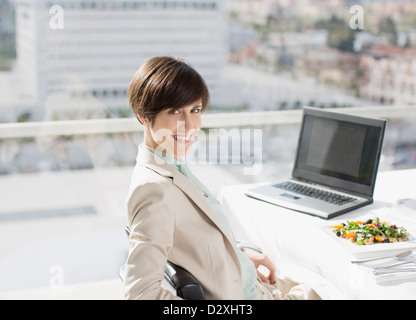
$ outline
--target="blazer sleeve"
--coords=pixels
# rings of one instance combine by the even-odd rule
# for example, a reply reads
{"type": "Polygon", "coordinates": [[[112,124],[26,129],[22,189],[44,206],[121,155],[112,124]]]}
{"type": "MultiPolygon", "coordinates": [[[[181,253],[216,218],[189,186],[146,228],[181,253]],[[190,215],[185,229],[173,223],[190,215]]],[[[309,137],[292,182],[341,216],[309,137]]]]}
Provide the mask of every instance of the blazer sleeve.
{"type": "Polygon", "coordinates": [[[169,199],[168,192],[163,184],[158,182],[150,182],[139,186],[132,192],[128,200],[127,204],[129,224],[131,230],[129,254],[126,264],[124,285],[125,295],[126,299],[136,299],[155,300],[168,299],[181,299],[162,287],[161,283],[164,277],[164,272],[165,264],[168,259],[168,255],[173,245],[173,239],[175,222],[172,207],[175,204],[169,199]]]}

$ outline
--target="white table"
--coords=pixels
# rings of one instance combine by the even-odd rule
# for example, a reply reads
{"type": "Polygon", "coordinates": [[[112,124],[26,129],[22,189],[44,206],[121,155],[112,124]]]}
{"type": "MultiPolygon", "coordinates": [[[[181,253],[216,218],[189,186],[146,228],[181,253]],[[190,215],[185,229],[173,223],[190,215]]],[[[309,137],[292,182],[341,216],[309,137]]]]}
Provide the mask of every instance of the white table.
{"type": "Polygon", "coordinates": [[[332,239],[330,235],[324,231],[323,227],[338,221],[354,220],[375,210],[385,207],[391,207],[397,200],[405,198],[416,198],[416,170],[379,172],[374,196],[375,200],[373,204],[328,220],[323,219],[289,210],[244,196],[244,191],[254,186],[252,185],[240,185],[223,187],[218,198],[222,203],[234,229],[236,238],[252,242],[262,247],[263,251],[268,255],[278,268],[280,275],[289,276],[300,282],[310,283],[324,299],[416,299],[416,279],[403,282],[388,282],[381,284],[377,283],[370,269],[355,265],[350,262],[356,258],[336,239],[332,239]]]}

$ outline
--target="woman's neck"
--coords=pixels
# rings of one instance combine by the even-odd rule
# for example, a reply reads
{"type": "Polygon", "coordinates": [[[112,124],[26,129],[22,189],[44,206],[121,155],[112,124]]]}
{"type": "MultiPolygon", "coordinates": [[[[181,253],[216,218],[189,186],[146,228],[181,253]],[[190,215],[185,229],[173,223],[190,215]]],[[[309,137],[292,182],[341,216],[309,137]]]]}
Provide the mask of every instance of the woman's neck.
{"type": "Polygon", "coordinates": [[[151,135],[148,134],[147,135],[145,131],[143,144],[146,146],[158,151],[167,153],[168,154],[177,161],[179,162],[182,160],[177,158],[177,156],[170,153],[166,148],[162,147],[154,141],[151,135]]]}

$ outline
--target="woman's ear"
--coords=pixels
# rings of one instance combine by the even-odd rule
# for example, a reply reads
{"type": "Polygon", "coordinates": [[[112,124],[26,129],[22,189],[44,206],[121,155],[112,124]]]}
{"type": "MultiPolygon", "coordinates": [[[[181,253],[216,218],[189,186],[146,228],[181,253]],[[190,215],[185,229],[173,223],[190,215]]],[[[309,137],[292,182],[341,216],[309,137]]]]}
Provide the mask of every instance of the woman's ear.
{"type": "Polygon", "coordinates": [[[148,119],[145,117],[139,115],[137,116],[139,121],[144,125],[148,123],[148,119]]]}

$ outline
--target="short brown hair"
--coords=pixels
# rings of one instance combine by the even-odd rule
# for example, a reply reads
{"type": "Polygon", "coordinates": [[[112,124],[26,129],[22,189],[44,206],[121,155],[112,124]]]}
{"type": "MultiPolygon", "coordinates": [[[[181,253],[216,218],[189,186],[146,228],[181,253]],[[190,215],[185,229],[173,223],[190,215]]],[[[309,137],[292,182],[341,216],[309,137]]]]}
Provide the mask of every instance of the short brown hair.
{"type": "Polygon", "coordinates": [[[153,124],[155,118],[162,110],[174,108],[177,109],[191,104],[201,99],[202,101],[202,112],[207,108],[209,101],[209,92],[205,82],[199,73],[183,60],[171,57],[154,57],[143,64],[136,73],[131,82],[128,90],[128,94],[130,106],[137,118],[141,123],[139,116],[146,118],[153,124]]]}

